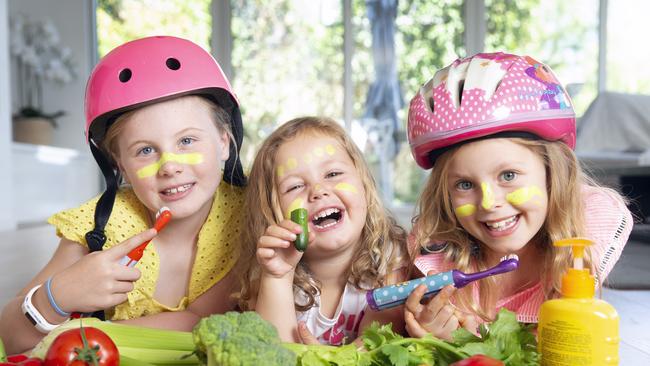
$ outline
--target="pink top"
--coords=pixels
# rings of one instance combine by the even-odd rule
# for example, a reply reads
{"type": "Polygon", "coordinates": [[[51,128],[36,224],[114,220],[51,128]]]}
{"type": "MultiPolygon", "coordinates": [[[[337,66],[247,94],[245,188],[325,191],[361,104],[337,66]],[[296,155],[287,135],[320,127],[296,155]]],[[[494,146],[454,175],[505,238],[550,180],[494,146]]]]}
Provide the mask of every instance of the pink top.
{"type": "MultiPolygon", "coordinates": [[[[622,200],[608,191],[593,186],[584,186],[583,191],[585,206],[587,236],[596,243],[590,248],[593,262],[598,272],[598,278],[605,279],[619,258],[632,229],[633,221],[631,214],[622,200]]],[[[516,313],[519,322],[537,323],[539,308],[544,300],[544,294],[540,281],[533,286],[509,297],[497,300],[497,309],[505,308],[516,313]]],[[[443,252],[417,256],[414,261],[415,266],[424,274],[430,271],[440,272],[452,269],[453,263],[445,262],[443,252]]],[[[478,301],[478,287],[474,285],[474,296],[478,301]]],[[[412,243],[413,233],[410,238],[412,243]]]]}

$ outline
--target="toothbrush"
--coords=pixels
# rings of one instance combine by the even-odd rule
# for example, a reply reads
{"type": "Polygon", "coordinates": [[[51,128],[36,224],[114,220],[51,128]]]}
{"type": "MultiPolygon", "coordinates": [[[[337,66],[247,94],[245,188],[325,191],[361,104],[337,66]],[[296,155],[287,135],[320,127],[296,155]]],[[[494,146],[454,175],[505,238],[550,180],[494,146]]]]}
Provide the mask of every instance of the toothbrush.
{"type": "MultiPolygon", "coordinates": [[[[142,257],[145,249],[150,242],[150,240],[147,240],[137,247],[129,252],[129,253],[120,260],[120,264],[130,267],[135,266],[142,257]]],[[[154,224],[154,227],[158,233],[164,228],[171,219],[172,215],[170,210],[166,207],[162,207],[157,211],[156,216],[156,220],[154,224]]]]}
{"type": "Polygon", "coordinates": [[[444,287],[448,285],[453,285],[457,288],[461,288],[472,282],[491,276],[508,272],[515,270],[518,266],[518,256],[514,253],[501,258],[500,264],[484,271],[468,274],[462,272],[456,269],[412,280],[367,291],[366,297],[369,307],[373,310],[378,311],[394,307],[403,304],[412,291],[421,284],[427,285],[427,290],[423,297],[424,299],[435,295],[444,287]]]}
{"type": "MultiPolygon", "coordinates": [[[[138,261],[142,258],[144,250],[151,240],[147,240],[137,247],[132,250],[125,256],[120,260],[120,264],[130,267],[132,267],[136,265],[138,261]]],[[[171,219],[171,212],[168,207],[163,207],[157,211],[156,216],[156,220],[154,224],[154,228],[159,232],[164,228],[171,219]]],[[[73,312],[70,317],[73,319],[90,316],[93,314],[91,313],[87,313],[73,312]]]]}

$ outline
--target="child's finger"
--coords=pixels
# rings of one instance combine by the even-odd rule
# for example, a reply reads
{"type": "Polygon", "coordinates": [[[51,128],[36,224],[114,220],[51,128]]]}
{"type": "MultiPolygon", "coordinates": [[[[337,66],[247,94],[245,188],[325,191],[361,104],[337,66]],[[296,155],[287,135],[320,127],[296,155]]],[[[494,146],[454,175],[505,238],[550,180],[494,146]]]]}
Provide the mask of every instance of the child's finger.
{"type": "Polygon", "coordinates": [[[114,284],[113,289],[113,293],[126,293],[131,292],[134,288],[134,283],[129,281],[118,281],[114,284]]]}
{"type": "Polygon", "coordinates": [[[267,261],[275,257],[276,253],[274,249],[266,248],[258,248],[256,252],[256,253],[258,260],[267,261]]]}
{"type": "Polygon", "coordinates": [[[285,220],[281,221],[279,225],[283,228],[287,230],[296,234],[298,234],[302,232],[302,228],[299,224],[292,221],[288,219],[283,219],[285,220]]]}
{"type": "Polygon", "coordinates": [[[419,285],[416,289],[411,292],[407,299],[405,303],[405,308],[414,314],[418,314],[422,311],[423,307],[421,303],[422,298],[426,290],[426,285],[419,285]]]}
{"type": "Polygon", "coordinates": [[[310,332],[305,323],[306,322],[300,321],[298,324],[298,332],[300,339],[303,344],[310,345],[316,345],[320,344],[320,343],[316,337],[310,332]]]}
{"type": "Polygon", "coordinates": [[[116,259],[120,259],[126,255],[134,249],[146,241],[153,239],[157,235],[157,231],[154,229],[149,229],[136,235],[107,250],[106,252],[110,253],[111,257],[116,259]]]}
{"type": "Polygon", "coordinates": [[[132,267],[120,266],[120,268],[115,271],[115,280],[132,282],[136,281],[140,278],[141,274],[140,270],[132,267]]]}
{"type": "Polygon", "coordinates": [[[424,329],[416,319],[413,313],[405,309],[405,327],[408,333],[411,337],[415,337],[419,338],[423,337],[428,333],[426,329],[424,329]]]}
{"type": "Polygon", "coordinates": [[[289,241],[294,241],[297,236],[296,234],[301,232],[300,228],[297,233],[293,230],[280,226],[274,225],[268,227],[264,235],[268,237],[273,237],[289,241]]]}
{"type": "Polygon", "coordinates": [[[445,287],[425,305],[425,309],[422,312],[422,316],[419,317],[420,321],[427,323],[433,321],[434,318],[441,317],[437,321],[440,325],[444,324],[451,315],[453,315],[453,308],[446,309],[446,306],[450,304],[449,299],[451,295],[456,289],[450,285],[445,287]]]}
{"type": "Polygon", "coordinates": [[[280,238],[273,236],[263,236],[259,239],[258,244],[258,248],[286,248],[290,246],[291,242],[288,240],[280,238]]]}

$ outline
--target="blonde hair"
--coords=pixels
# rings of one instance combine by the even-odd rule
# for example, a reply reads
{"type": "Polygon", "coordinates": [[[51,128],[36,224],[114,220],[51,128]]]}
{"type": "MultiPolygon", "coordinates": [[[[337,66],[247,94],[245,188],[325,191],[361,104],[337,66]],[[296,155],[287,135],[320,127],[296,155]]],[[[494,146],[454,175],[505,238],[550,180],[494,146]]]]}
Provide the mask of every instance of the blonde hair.
{"type": "MultiPolygon", "coordinates": [[[[123,130],[128,120],[138,111],[143,107],[140,107],[119,115],[113,122],[109,124],[105,135],[100,146],[106,157],[108,157],[113,165],[117,167],[116,160],[119,156],[117,147],[118,141],[118,137],[123,130]]],[[[230,117],[224,109],[208,98],[197,95],[185,95],[177,98],[185,98],[189,100],[194,100],[204,107],[207,108],[213,121],[220,132],[227,134],[231,144],[236,143],[230,127],[230,117]]]]}
{"type": "MultiPolygon", "coordinates": [[[[336,139],[351,158],[361,178],[365,192],[365,197],[367,204],[367,214],[360,240],[353,257],[351,266],[347,272],[348,282],[361,290],[365,286],[380,286],[386,283],[387,275],[407,263],[406,236],[404,231],[382,206],[372,175],[363,158],[362,154],[341,126],[332,119],[320,117],[304,117],[291,120],[277,129],[264,141],[257,154],[250,173],[244,209],[248,214],[247,227],[243,231],[242,250],[240,258],[241,290],[239,297],[241,309],[248,309],[250,300],[256,298],[259,285],[260,268],[256,260],[256,249],[257,241],[269,225],[278,223],[284,218],[279,203],[275,170],[275,160],[278,151],[283,144],[299,136],[310,134],[315,136],[322,135],[336,139]]],[[[295,304],[298,310],[305,311],[315,305],[315,298],[320,288],[319,282],[313,278],[305,264],[301,262],[296,269],[294,280],[294,289],[301,291],[305,294],[308,300],[306,304],[295,304]]]]}
{"type": "MultiPolygon", "coordinates": [[[[512,141],[531,150],[540,156],[545,165],[548,200],[548,208],[545,221],[541,229],[530,242],[542,256],[540,277],[546,298],[556,297],[560,290],[561,277],[570,264],[571,257],[569,248],[555,248],[552,243],[560,239],[585,235],[585,221],[581,190],[583,184],[596,185],[583,172],[572,150],[565,143],[517,138],[512,138],[512,141]]],[[[416,226],[416,248],[426,248],[432,242],[445,242],[438,251],[444,253],[446,261],[453,262],[456,268],[462,271],[477,271],[487,269],[487,263],[481,254],[484,250],[481,243],[475,242],[456,220],[449,194],[447,175],[451,159],[460,146],[448,150],[438,158],[418,202],[417,215],[414,219],[416,226]]],[[[456,299],[461,306],[471,310],[487,321],[493,320],[498,295],[497,278],[489,277],[479,282],[480,301],[478,305],[473,298],[471,285],[457,292],[456,299]]],[[[597,273],[591,262],[591,257],[587,250],[586,261],[592,268],[592,273],[597,273]]]]}

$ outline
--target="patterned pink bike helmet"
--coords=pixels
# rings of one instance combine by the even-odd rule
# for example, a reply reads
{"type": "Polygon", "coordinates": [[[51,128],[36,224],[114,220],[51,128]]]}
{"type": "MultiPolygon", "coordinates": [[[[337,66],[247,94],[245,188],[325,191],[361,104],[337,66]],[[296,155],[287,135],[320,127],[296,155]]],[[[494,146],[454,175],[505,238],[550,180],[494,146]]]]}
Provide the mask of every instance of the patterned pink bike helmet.
{"type": "Polygon", "coordinates": [[[91,250],[100,250],[105,241],[104,228],[111,213],[117,188],[118,174],[108,158],[99,147],[109,126],[119,115],[146,105],[184,95],[200,95],[210,99],[224,109],[230,116],[230,125],[235,142],[230,144],[230,155],[225,164],[223,178],[226,182],[238,186],[245,186],[246,180],[239,157],[239,152],[244,134],[239,106],[230,84],[219,65],[211,55],[193,42],[180,38],[168,36],[154,36],[131,41],[112,50],[96,65],[88,80],[85,97],[85,133],[94,157],[101,169],[106,181],[107,189],[97,203],[95,214],[95,228],[85,236],[91,250]]]}
{"type": "Polygon", "coordinates": [[[531,134],[549,141],[561,140],[573,149],[575,145],[575,115],[569,96],[549,67],[527,56],[499,53],[482,53],[455,61],[450,65],[436,72],[433,78],[424,85],[410,103],[408,119],[408,138],[415,161],[424,169],[432,168],[437,155],[452,145],[474,139],[501,133],[514,133],[531,134]]]}

